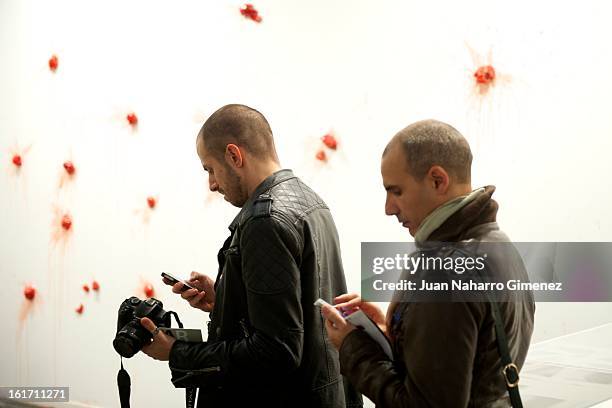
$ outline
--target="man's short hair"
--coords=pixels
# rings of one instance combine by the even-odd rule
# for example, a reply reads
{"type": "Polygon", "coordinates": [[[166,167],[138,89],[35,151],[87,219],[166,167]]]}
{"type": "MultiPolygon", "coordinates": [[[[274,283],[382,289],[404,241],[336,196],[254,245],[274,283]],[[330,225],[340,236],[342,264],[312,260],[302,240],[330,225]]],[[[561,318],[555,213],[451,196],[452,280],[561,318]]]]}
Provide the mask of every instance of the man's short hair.
{"type": "Polygon", "coordinates": [[[433,165],[439,165],[460,183],[471,182],[471,165],[473,157],[468,143],[461,133],[450,125],[440,121],[430,119],[417,122],[410,125],[398,132],[384,150],[383,157],[394,143],[398,143],[404,150],[408,172],[417,180],[421,182],[433,165]]]}
{"type": "Polygon", "coordinates": [[[272,159],[278,162],[272,131],[266,118],[258,111],[245,105],[235,104],[230,104],[224,106],[213,113],[206,121],[198,134],[198,138],[202,138],[205,148],[215,156],[220,157],[224,154],[226,146],[231,143],[243,148],[259,159],[272,159]]]}

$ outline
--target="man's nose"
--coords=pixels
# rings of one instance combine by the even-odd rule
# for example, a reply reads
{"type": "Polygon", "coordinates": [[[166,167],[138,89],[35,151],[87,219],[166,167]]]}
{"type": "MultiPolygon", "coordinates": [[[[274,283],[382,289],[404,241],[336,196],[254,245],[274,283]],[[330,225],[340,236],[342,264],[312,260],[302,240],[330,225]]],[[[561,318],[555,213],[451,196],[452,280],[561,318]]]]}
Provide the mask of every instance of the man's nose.
{"type": "Polygon", "coordinates": [[[218,191],[218,184],[214,178],[215,177],[209,177],[209,187],[210,191],[214,192],[218,191]]]}
{"type": "Polygon", "coordinates": [[[396,206],[392,197],[387,196],[385,204],[385,214],[390,216],[398,214],[397,206],[396,206]]]}

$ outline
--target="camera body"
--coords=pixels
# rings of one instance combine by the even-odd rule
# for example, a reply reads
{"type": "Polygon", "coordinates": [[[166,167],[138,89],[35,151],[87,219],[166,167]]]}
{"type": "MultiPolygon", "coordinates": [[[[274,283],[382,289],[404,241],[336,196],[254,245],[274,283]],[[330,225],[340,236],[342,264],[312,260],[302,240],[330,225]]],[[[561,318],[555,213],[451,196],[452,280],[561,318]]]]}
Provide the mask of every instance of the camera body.
{"type": "Polygon", "coordinates": [[[113,346],[120,355],[127,358],[131,357],[141,350],[143,346],[149,343],[152,338],[151,333],[141,325],[140,319],[146,317],[152,320],[157,327],[170,327],[171,323],[171,312],[164,311],[162,302],[154,298],[143,300],[136,297],[132,297],[123,301],[118,310],[117,332],[113,342],[113,346]]]}

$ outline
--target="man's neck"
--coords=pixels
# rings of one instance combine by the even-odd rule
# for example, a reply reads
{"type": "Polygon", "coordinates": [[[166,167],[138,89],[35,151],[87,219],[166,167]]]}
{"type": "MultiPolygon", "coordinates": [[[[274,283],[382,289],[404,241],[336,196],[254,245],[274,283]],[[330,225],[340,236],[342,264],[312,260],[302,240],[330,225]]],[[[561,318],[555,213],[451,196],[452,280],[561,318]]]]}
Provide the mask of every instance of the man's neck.
{"type": "Polygon", "coordinates": [[[281,169],[280,164],[275,162],[267,162],[256,167],[251,173],[247,182],[248,188],[248,193],[249,197],[253,194],[259,185],[267,178],[273,174],[281,169]]]}

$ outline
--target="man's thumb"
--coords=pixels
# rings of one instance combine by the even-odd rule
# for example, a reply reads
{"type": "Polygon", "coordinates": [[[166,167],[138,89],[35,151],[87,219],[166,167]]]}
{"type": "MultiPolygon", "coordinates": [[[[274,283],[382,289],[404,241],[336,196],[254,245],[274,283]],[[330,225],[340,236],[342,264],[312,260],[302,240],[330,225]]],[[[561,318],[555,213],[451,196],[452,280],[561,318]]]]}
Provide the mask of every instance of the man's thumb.
{"type": "Polygon", "coordinates": [[[341,325],[345,323],[345,320],[335,308],[329,305],[322,305],[321,308],[322,313],[325,318],[334,324],[339,327],[341,325]]]}

